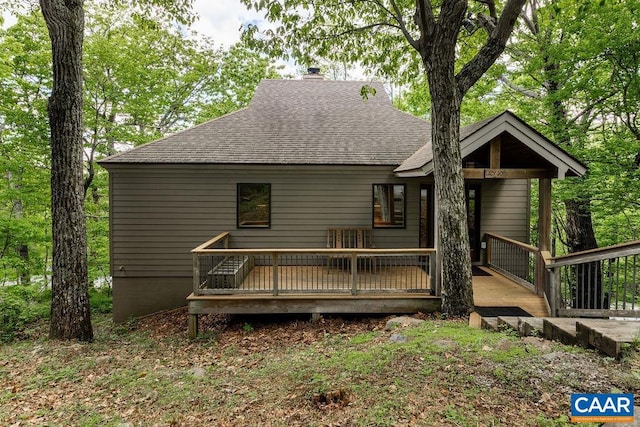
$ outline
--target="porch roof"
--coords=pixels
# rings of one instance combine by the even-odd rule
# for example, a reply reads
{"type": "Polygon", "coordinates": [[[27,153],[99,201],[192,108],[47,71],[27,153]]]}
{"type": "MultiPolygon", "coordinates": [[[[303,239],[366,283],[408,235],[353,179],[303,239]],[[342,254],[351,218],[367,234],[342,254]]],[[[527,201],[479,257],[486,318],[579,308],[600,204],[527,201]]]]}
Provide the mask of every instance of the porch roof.
{"type": "MultiPolygon", "coordinates": [[[[546,163],[546,167],[555,170],[555,178],[562,178],[569,176],[581,176],[586,172],[587,168],[584,164],[545,137],[509,110],[461,129],[460,135],[461,152],[463,159],[490,142],[495,138],[505,133],[510,135],[529,152],[521,155],[526,156],[530,153],[538,156],[541,163],[546,163]]],[[[393,171],[400,177],[413,177],[426,176],[433,173],[434,168],[431,141],[418,150],[393,171]]]]}

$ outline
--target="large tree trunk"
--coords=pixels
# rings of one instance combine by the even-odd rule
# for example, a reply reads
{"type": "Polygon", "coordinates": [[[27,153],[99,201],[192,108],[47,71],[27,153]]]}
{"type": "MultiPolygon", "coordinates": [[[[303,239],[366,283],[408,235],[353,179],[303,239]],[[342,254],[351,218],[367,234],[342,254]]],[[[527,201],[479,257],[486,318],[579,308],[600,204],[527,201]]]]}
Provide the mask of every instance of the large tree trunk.
{"type": "Polygon", "coordinates": [[[40,0],[40,6],[48,28],[52,46],[53,68],[53,87],[48,106],[51,134],[51,177],[53,256],[52,261],[52,294],[50,338],[77,339],[90,342],[93,338],[88,293],[86,229],[83,202],[83,166],[82,161],[83,101],[82,51],[84,23],[83,0],[40,0]]]}
{"type": "MultiPolygon", "coordinates": [[[[442,95],[432,96],[433,121],[432,122],[435,188],[437,196],[438,252],[442,268],[441,278],[442,282],[442,308],[444,313],[454,316],[466,316],[474,309],[470,251],[464,191],[464,183],[459,137],[460,110],[458,101],[442,95]]],[[[435,76],[429,81],[433,92],[438,84],[442,85],[435,76]]]]}
{"type": "MultiPolygon", "coordinates": [[[[466,316],[474,309],[470,251],[464,191],[461,151],[459,142],[460,126],[460,110],[463,94],[459,93],[455,75],[455,52],[458,29],[459,27],[443,28],[434,41],[426,61],[423,59],[428,79],[431,98],[432,118],[432,137],[435,189],[437,197],[437,240],[438,260],[441,266],[442,300],[443,313],[453,316],[466,316]]],[[[456,24],[460,22],[466,8],[464,2],[450,3],[447,13],[456,24]]]]}

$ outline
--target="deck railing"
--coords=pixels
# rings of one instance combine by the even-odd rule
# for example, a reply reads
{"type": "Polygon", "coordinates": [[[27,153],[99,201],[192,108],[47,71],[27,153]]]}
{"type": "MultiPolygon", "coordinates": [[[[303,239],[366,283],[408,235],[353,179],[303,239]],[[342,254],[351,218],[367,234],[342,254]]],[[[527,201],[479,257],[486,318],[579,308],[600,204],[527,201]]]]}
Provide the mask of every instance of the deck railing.
{"type": "Polygon", "coordinates": [[[544,277],[544,270],[540,250],[536,247],[491,233],[486,233],[485,237],[487,245],[486,250],[486,265],[508,277],[540,295],[545,294],[544,277]]]}
{"type": "Polygon", "coordinates": [[[193,260],[193,291],[195,295],[240,294],[331,293],[348,293],[352,294],[394,292],[422,293],[439,294],[435,278],[435,249],[301,249],[229,249],[229,233],[223,233],[192,250],[193,260]]]}
{"type": "Polygon", "coordinates": [[[568,317],[640,317],[640,241],[627,243],[553,258],[549,260],[547,267],[550,272],[549,279],[552,296],[552,315],[568,317]]]}

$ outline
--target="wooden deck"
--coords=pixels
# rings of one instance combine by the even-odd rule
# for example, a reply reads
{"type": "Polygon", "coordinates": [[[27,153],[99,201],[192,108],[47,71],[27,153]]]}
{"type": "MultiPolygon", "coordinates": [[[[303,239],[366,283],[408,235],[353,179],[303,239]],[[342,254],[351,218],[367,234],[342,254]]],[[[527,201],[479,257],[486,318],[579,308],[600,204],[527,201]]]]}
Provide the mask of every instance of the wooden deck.
{"type": "Polygon", "coordinates": [[[490,274],[490,276],[473,276],[474,302],[476,306],[489,307],[508,307],[515,306],[521,308],[533,316],[540,317],[547,317],[550,315],[544,298],[535,294],[521,285],[490,269],[485,267],[479,267],[484,271],[490,274]]]}
{"type": "MultiPolygon", "coordinates": [[[[314,266],[297,266],[288,268],[281,278],[286,277],[276,296],[271,291],[273,272],[270,267],[255,267],[238,289],[229,290],[237,293],[214,295],[193,295],[188,296],[190,318],[189,333],[191,337],[197,336],[197,315],[209,313],[242,314],[309,313],[316,315],[327,313],[390,313],[435,312],[440,310],[441,298],[430,294],[428,289],[429,277],[424,271],[403,271],[390,269],[386,271],[365,271],[359,274],[367,276],[370,287],[359,289],[359,293],[352,295],[350,285],[341,279],[348,279],[350,275],[336,268],[327,270],[314,266]],[[325,284],[333,284],[330,288],[318,289],[312,287],[313,280],[304,279],[313,277],[317,280],[318,275],[329,278],[325,284]]],[[[473,276],[474,300],[476,306],[517,306],[534,316],[549,316],[545,300],[522,286],[487,268],[481,267],[489,276],[473,276]]]]}

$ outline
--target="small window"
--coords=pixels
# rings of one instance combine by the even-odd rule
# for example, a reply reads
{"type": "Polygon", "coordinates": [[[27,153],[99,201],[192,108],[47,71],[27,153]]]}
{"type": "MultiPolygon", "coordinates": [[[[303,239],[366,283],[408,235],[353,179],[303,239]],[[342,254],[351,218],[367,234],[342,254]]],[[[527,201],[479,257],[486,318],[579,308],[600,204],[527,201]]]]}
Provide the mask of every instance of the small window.
{"type": "Polygon", "coordinates": [[[271,185],[259,183],[238,183],[237,190],[237,224],[238,228],[270,228],[270,207],[271,185]]]}
{"type": "Polygon", "coordinates": [[[377,228],[403,228],[405,225],[405,185],[383,184],[373,184],[373,226],[377,228]]]}

